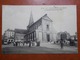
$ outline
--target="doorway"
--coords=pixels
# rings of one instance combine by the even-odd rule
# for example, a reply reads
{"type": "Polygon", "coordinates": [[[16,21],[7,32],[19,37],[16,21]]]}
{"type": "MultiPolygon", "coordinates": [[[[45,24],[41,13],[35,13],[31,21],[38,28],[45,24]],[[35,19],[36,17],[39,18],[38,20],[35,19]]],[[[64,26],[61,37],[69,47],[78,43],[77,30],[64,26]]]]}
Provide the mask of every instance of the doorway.
{"type": "Polygon", "coordinates": [[[47,34],[47,42],[50,42],[50,36],[51,35],[47,34]]]}

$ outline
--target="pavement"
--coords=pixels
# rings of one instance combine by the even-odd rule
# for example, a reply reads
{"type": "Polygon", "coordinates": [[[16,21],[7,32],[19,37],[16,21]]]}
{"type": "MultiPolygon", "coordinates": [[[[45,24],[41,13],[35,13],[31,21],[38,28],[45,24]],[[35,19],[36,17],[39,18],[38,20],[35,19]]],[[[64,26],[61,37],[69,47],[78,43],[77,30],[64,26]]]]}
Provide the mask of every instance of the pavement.
{"type": "MultiPolygon", "coordinates": [[[[61,49],[60,45],[55,44],[51,43],[41,43],[41,47],[44,47],[57,49],[61,49]]],[[[72,51],[77,51],[78,48],[74,46],[63,46],[63,50],[72,51]]]]}
{"type": "Polygon", "coordinates": [[[41,44],[38,48],[37,46],[29,47],[27,45],[25,46],[19,46],[15,47],[11,44],[12,45],[5,45],[1,46],[4,47],[2,49],[2,53],[5,54],[77,54],[78,52],[78,51],[77,47],[69,46],[71,47],[65,46],[64,46],[62,50],[59,45],[48,43],[41,43],[41,44]]]}

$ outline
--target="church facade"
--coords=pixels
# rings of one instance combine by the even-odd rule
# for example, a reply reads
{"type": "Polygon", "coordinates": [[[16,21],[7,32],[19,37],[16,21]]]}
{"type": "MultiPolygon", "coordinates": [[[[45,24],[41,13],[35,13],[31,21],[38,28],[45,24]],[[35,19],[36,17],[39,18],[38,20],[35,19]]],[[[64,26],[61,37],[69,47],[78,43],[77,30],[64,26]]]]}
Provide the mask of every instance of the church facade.
{"type": "Polygon", "coordinates": [[[27,27],[27,34],[25,36],[26,40],[29,41],[35,41],[46,42],[50,42],[55,41],[54,36],[53,23],[53,21],[49,18],[47,14],[46,14],[40,18],[40,19],[35,22],[33,20],[32,12],[30,16],[29,25],[27,27]]]}

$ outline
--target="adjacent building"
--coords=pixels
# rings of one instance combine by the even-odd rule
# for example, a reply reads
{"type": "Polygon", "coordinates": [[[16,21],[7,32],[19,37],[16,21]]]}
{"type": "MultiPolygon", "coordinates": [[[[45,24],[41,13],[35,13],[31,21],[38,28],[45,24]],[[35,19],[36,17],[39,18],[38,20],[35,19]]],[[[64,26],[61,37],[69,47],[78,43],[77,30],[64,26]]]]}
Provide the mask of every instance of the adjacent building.
{"type": "Polygon", "coordinates": [[[8,29],[4,32],[4,37],[3,38],[4,42],[13,42],[14,40],[14,34],[15,34],[14,30],[8,29]]]}
{"type": "Polygon", "coordinates": [[[24,42],[25,40],[24,36],[26,35],[26,31],[28,30],[22,29],[17,29],[13,30],[15,31],[15,38],[14,36],[15,42],[24,42]]]}

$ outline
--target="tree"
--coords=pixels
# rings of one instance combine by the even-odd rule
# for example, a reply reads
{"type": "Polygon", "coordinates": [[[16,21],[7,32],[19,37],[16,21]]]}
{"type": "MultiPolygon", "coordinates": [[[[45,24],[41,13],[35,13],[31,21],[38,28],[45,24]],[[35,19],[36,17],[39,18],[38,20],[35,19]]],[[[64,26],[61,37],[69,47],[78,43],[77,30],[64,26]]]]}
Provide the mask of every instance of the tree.
{"type": "Polygon", "coordinates": [[[58,32],[56,37],[58,41],[59,40],[61,39],[61,35],[62,35],[62,39],[68,40],[69,38],[70,40],[70,34],[69,33],[65,31],[66,32],[58,32]]]}

